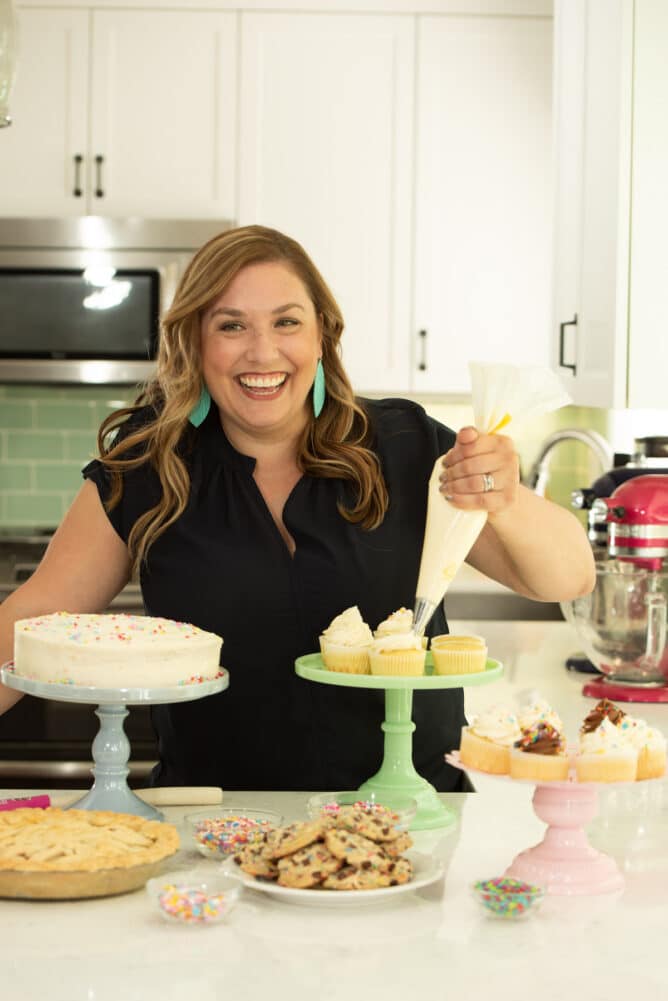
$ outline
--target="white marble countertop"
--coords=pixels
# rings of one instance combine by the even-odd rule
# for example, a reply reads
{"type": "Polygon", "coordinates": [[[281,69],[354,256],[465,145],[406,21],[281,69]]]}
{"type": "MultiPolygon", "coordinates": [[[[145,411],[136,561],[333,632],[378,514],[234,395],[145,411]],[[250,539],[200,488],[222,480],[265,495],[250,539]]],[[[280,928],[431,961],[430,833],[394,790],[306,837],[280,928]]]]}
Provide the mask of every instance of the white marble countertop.
{"type": "MultiPolygon", "coordinates": [[[[437,854],[446,865],[445,879],[424,890],[365,907],[314,908],[281,902],[249,889],[223,924],[198,928],[176,927],[164,921],[144,891],[90,901],[54,902],[0,901],[1,996],[10,1001],[178,1001],[186,997],[199,1001],[264,1001],[267,997],[329,1001],[400,1001],[410,997],[515,999],[527,996],[549,1001],[586,997],[588,1001],[627,1001],[627,997],[668,997],[668,969],[664,954],[665,929],[668,925],[668,801],[666,780],[605,790],[599,794],[600,813],[587,830],[592,844],[614,856],[626,878],[623,892],[589,897],[547,897],[538,913],[521,922],[506,922],[487,917],[472,897],[469,885],[476,879],[502,874],[517,853],[541,840],[545,827],[531,809],[532,785],[476,775],[477,793],[442,796],[460,812],[460,822],[451,833],[415,832],[416,849],[437,854]]],[[[555,705],[568,728],[575,728],[592,702],[580,695],[584,677],[566,672],[562,661],[577,648],[577,639],[567,623],[483,623],[491,654],[506,662],[506,677],[492,686],[467,690],[468,711],[535,688],[555,705]]],[[[226,805],[275,807],[288,819],[303,817],[308,793],[242,792],[226,794],[226,805]]],[[[635,706],[627,708],[668,732],[668,706],[635,706]]],[[[177,860],[180,868],[195,862],[211,866],[186,846],[177,860]]],[[[186,808],[165,808],[166,818],[180,825],[186,808]]],[[[458,622],[451,627],[472,629],[473,623],[458,622]]]]}

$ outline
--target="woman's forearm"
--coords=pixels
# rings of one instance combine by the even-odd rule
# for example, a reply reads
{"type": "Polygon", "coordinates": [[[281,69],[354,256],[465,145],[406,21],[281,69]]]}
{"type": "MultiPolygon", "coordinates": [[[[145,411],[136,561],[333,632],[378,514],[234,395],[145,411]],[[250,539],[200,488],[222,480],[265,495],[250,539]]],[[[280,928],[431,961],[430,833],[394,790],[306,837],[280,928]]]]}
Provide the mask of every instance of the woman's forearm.
{"type": "Polygon", "coordinates": [[[471,565],[519,593],[535,600],[546,601],[568,600],[589,593],[595,585],[595,567],[593,554],[584,529],[574,514],[520,486],[515,503],[490,516],[468,559],[471,565]]]}

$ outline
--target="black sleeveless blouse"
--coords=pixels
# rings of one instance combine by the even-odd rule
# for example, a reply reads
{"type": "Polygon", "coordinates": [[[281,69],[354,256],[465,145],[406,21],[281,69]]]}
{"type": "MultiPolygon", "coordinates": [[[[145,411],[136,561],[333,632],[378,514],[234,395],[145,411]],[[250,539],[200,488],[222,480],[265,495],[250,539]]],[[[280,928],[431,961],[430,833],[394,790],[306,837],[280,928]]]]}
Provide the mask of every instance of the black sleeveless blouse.
{"type": "MultiPolygon", "coordinates": [[[[318,636],[341,611],[356,604],[372,630],[395,609],[413,606],[426,516],[427,484],[435,459],[454,445],[454,432],[430,418],[418,404],[399,399],[362,402],[369,415],[391,501],[383,524],[372,532],[346,522],[337,511],[337,501],[352,502],[351,490],[343,481],[302,476],[291,493],[282,512],[285,524],[297,546],[292,558],[253,479],[255,460],[236,451],[225,436],[215,407],[200,428],[186,430],[183,453],[192,479],[189,501],[183,515],[152,545],[140,580],[146,614],[189,622],[223,636],[222,663],[230,673],[230,686],[225,692],[190,703],[152,706],[152,720],[158,736],[160,760],[151,779],[154,785],[210,784],[233,789],[352,790],[378,770],[383,754],[384,692],[322,685],[297,678],[293,663],[298,656],[319,650],[318,636]]],[[[460,727],[465,724],[462,690],[414,692],[414,767],[441,792],[460,787],[460,773],[444,763],[443,754],[459,744],[460,727]]],[[[125,475],[122,501],[108,516],[119,536],[126,542],[133,524],[161,495],[157,474],[148,464],[125,475]]],[[[109,486],[105,469],[97,459],[83,469],[105,499],[109,486]]],[[[447,632],[445,614],[439,609],[429,626],[430,635],[447,632]]]]}

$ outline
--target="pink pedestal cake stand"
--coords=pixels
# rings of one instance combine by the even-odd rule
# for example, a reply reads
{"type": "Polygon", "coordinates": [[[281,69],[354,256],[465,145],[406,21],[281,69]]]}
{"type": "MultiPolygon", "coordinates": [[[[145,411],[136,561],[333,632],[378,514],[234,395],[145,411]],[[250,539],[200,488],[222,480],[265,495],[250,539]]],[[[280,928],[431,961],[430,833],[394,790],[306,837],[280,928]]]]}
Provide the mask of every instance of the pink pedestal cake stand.
{"type": "MultiPolygon", "coordinates": [[[[537,784],[532,799],[534,811],[539,818],[548,825],[542,842],[519,853],[504,874],[543,887],[549,894],[564,895],[592,895],[618,891],[623,887],[624,879],[614,859],[590,846],[584,827],[597,815],[597,783],[581,783],[568,781],[537,784]]],[[[458,752],[445,755],[450,764],[463,769],[458,752]]],[[[505,775],[497,776],[479,772],[490,777],[508,781],[516,781],[505,775]]],[[[467,767],[466,771],[478,771],[467,767]]]]}

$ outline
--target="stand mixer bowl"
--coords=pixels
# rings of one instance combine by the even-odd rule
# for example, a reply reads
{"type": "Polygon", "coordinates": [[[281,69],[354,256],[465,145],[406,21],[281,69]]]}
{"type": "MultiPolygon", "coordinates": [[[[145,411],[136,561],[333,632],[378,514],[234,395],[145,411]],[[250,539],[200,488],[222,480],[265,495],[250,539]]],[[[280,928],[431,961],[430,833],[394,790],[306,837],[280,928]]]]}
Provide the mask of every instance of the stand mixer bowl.
{"type": "Polygon", "coordinates": [[[591,594],[562,604],[565,617],[576,629],[587,656],[599,671],[614,681],[644,684],[668,684],[668,648],[666,644],[666,607],[668,603],[668,571],[648,571],[623,560],[606,560],[596,564],[596,585],[591,594]]]}

